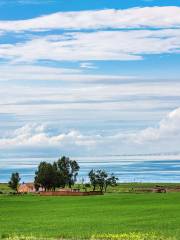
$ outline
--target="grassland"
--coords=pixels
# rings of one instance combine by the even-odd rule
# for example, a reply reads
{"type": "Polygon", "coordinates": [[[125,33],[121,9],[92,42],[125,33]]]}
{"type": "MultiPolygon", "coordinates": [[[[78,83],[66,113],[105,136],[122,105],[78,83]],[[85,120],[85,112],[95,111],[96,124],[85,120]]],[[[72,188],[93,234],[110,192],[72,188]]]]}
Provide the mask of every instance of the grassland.
{"type": "Polygon", "coordinates": [[[3,193],[8,193],[12,191],[8,186],[8,184],[6,183],[0,183],[0,192],[3,193]]]}
{"type": "MultiPolygon", "coordinates": [[[[151,193],[147,194],[111,193],[103,196],[79,197],[43,197],[30,195],[22,196],[14,196],[4,195],[0,196],[0,236],[4,238],[9,235],[19,235],[41,237],[52,237],[60,239],[60,237],[69,238],[89,238],[93,235],[100,234],[116,234],[136,232],[141,234],[150,232],[154,232],[159,235],[176,237],[177,240],[180,239],[180,193],[155,194],[151,193]]],[[[137,240],[146,239],[150,240],[151,238],[120,238],[120,234],[118,239],[135,239],[137,240]]],[[[159,240],[160,238],[152,238],[159,240]]]]}
{"type": "MultiPolygon", "coordinates": [[[[180,187],[180,183],[137,183],[133,182],[135,183],[120,183],[115,187],[108,187],[107,192],[110,193],[117,193],[128,192],[132,192],[132,188],[135,191],[139,189],[153,188],[157,185],[164,186],[164,187],[169,189],[170,188],[180,187]]],[[[0,183],[0,192],[5,193],[14,192],[9,188],[7,183],[0,183]]],[[[78,188],[82,190],[82,191],[84,190],[82,184],[76,184],[74,187],[74,188],[78,188]]],[[[87,190],[92,190],[92,188],[87,188],[87,190]]]]}

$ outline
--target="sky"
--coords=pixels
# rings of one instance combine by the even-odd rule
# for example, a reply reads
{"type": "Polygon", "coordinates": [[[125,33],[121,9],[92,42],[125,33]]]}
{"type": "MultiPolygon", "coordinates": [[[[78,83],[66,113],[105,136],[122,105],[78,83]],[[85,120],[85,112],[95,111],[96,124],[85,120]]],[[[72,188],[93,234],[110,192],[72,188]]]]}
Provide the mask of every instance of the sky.
{"type": "Polygon", "coordinates": [[[180,41],[180,1],[168,0],[75,0],[0,0],[0,7],[0,158],[19,157],[44,156],[48,157],[65,155],[72,156],[98,156],[109,155],[154,154],[158,153],[165,154],[180,152],[180,41]]]}

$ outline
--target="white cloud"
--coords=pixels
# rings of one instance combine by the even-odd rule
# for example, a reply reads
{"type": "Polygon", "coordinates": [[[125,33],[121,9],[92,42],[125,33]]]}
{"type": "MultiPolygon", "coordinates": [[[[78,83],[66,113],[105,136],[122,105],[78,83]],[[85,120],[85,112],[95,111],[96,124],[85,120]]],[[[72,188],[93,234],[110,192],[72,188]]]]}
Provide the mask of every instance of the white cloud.
{"type": "Polygon", "coordinates": [[[63,29],[91,29],[114,28],[133,28],[146,27],[163,28],[180,27],[180,8],[175,6],[167,6],[165,7],[152,7],[136,8],[121,10],[116,10],[112,9],[91,11],[64,12],[60,12],[31,19],[14,21],[0,21],[0,30],[7,31],[31,31],[36,30],[63,29]]]}
{"type": "MultiPolygon", "coordinates": [[[[113,77],[107,75],[106,77],[96,75],[91,77],[89,75],[81,74],[77,79],[82,79],[78,83],[72,74],[72,78],[75,83],[66,81],[62,83],[47,81],[49,82],[34,81],[31,83],[28,81],[18,83],[13,81],[1,82],[0,85],[1,106],[0,113],[9,114],[13,114],[17,116],[25,116],[32,119],[38,119],[45,115],[49,120],[54,121],[67,115],[72,121],[76,118],[82,119],[86,118],[86,120],[93,118],[92,111],[95,111],[95,114],[99,117],[93,117],[101,120],[110,118],[110,114],[112,118],[119,119],[140,119],[144,120],[145,118],[151,120],[156,116],[174,108],[179,106],[180,90],[180,82],[168,80],[165,85],[163,81],[152,82],[147,80],[132,79],[126,83],[126,79],[122,79],[122,83],[120,76],[113,80],[119,82],[116,84],[109,84],[113,77]],[[98,83],[94,80],[98,80],[98,83]]],[[[33,80],[37,79],[33,72],[28,74],[33,80]]],[[[14,74],[17,81],[19,77],[18,70],[14,74]]],[[[67,75],[70,81],[70,75],[67,75]]]]}
{"type": "MultiPolygon", "coordinates": [[[[90,82],[112,80],[118,80],[135,79],[138,78],[134,76],[116,75],[87,74],[82,70],[84,69],[72,68],[64,68],[56,67],[44,66],[20,64],[1,64],[0,81],[28,81],[26,80],[35,81],[47,81],[55,80],[59,81],[90,82]]],[[[86,65],[86,67],[91,67],[91,65],[86,65]]]]}
{"type": "Polygon", "coordinates": [[[162,121],[160,121],[159,126],[156,128],[149,128],[145,129],[138,133],[134,134],[130,137],[135,143],[138,143],[143,144],[147,142],[157,142],[162,140],[167,142],[172,141],[173,138],[180,138],[180,108],[178,108],[168,114],[166,118],[162,119],[162,121]]]}
{"type": "Polygon", "coordinates": [[[68,35],[68,38],[66,38],[67,35],[62,35],[41,37],[33,39],[24,43],[12,44],[5,44],[0,46],[0,57],[4,59],[8,59],[14,62],[32,62],[38,60],[50,60],[63,61],[61,60],[69,61],[73,61],[104,60],[137,60],[141,59],[141,56],[136,56],[123,49],[125,42],[123,41],[128,39],[131,41],[126,33],[124,34],[120,32],[97,32],[95,33],[72,33],[68,35]],[[36,49],[36,51],[33,50],[36,49]]]}
{"type": "Polygon", "coordinates": [[[28,124],[18,129],[9,135],[9,137],[3,138],[0,139],[1,149],[7,148],[26,147],[32,147],[36,148],[41,147],[65,147],[73,145],[76,146],[85,146],[89,148],[90,147],[97,143],[96,142],[94,138],[90,136],[85,136],[80,133],[80,132],[73,130],[70,131],[66,133],[57,134],[57,135],[50,136],[46,125],[30,124],[28,124]]]}
{"type": "Polygon", "coordinates": [[[42,80],[61,80],[63,75],[64,76],[72,76],[72,80],[73,80],[73,76],[80,75],[81,71],[77,69],[52,67],[47,66],[29,65],[21,64],[17,65],[5,64],[1,64],[1,66],[0,81],[15,80],[13,81],[20,80],[37,80],[35,81],[42,80]]]}
{"type": "Polygon", "coordinates": [[[89,69],[96,69],[97,68],[93,63],[87,62],[83,62],[81,63],[80,64],[81,69],[82,68],[89,69]]]}
{"type": "Polygon", "coordinates": [[[173,29],[171,30],[159,30],[151,31],[153,30],[125,31],[103,31],[88,33],[72,33],[61,35],[52,35],[40,37],[36,37],[29,41],[15,44],[4,44],[0,45],[0,57],[3,59],[7,59],[13,62],[33,62],[38,60],[75,61],[104,60],[142,60],[143,55],[150,54],[180,53],[180,33],[179,29],[173,29]]]}
{"type": "Polygon", "coordinates": [[[21,128],[16,130],[6,138],[0,138],[0,148],[5,149],[34,147],[36,149],[41,148],[61,148],[61,150],[70,148],[69,150],[78,148],[78,152],[81,148],[85,148],[82,150],[92,151],[96,150],[106,155],[110,149],[114,151],[113,154],[120,153],[119,150],[123,151],[132,149],[141,149],[137,146],[140,145],[142,151],[148,148],[148,146],[155,147],[159,144],[160,149],[164,144],[170,148],[168,149],[164,149],[164,152],[168,152],[168,150],[172,148],[178,150],[179,139],[180,135],[180,108],[179,108],[169,113],[159,124],[159,127],[155,128],[148,128],[141,131],[137,131],[135,134],[117,132],[116,134],[112,135],[93,135],[83,134],[75,130],[71,130],[66,133],[54,134],[52,135],[50,130],[45,125],[31,124],[26,125],[21,128]]]}

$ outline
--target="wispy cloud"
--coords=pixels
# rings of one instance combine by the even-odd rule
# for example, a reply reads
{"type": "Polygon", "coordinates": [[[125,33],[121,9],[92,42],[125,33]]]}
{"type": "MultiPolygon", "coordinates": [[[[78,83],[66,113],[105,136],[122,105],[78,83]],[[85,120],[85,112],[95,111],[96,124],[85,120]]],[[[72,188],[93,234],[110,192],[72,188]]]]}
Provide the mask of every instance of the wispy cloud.
{"type": "Polygon", "coordinates": [[[40,60],[73,61],[105,60],[121,60],[125,61],[132,60],[139,60],[143,59],[143,55],[151,54],[180,53],[180,32],[177,28],[173,30],[159,30],[153,31],[149,30],[129,31],[102,31],[90,33],[72,33],[60,35],[51,35],[40,37],[35,37],[31,40],[26,42],[11,44],[4,44],[0,45],[0,56],[2,59],[6,59],[13,62],[32,62],[40,60]]]}
{"type": "Polygon", "coordinates": [[[82,69],[74,68],[62,68],[58,67],[42,66],[26,64],[1,64],[1,68],[0,81],[22,81],[24,82],[29,80],[30,81],[43,81],[76,82],[84,82],[88,83],[93,82],[102,82],[107,81],[105,82],[117,81],[134,80],[138,78],[135,76],[127,75],[116,75],[108,74],[110,75],[100,74],[88,74],[83,71],[84,68],[94,67],[94,65],[85,64],[81,63],[83,64],[82,69]]]}
{"type": "Polygon", "coordinates": [[[60,12],[44,16],[38,17],[33,19],[14,21],[0,21],[0,30],[7,31],[29,31],[38,30],[61,29],[88,29],[127,28],[139,28],[146,27],[159,28],[163,28],[180,27],[180,8],[173,6],[168,6],[166,7],[154,7],[136,8],[121,10],[108,9],[106,10],[70,12],[60,12]]]}
{"type": "Polygon", "coordinates": [[[87,62],[83,62],[81,63],[80,64],[81,69],[82,68],[89,69],[96,69],[97,68],[93,63],[87,62]]]}
{"type": "Polygon", "coordinates": [[[14,42],[4,43],[0,44],[0,58],[7,61],[13,62],[32,62],[40,60],[59,61],[82,61],[81,68],[91,68],[95,66],[86,61],[99,60],[118,60],[125,61],[142,60],[145,54],[154,54],[179,53],[180,49],[180,7],[156,7],[136,8],[121,10],[115,10],[111,9],[103,10],[68,12],[61,12],[31,19],[14,21],[0,21],[0,34],[12,32],[12,36],[18,36],[14,42]],[[58,31],[52,32],[55,30],[62,30],[58,31]]]}

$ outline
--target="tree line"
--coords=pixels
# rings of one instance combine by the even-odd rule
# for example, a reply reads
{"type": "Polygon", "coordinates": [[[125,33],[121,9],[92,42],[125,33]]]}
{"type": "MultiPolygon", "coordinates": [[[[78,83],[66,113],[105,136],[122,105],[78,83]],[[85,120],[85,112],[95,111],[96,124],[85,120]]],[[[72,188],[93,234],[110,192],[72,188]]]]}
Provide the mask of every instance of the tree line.
{"type": "MultiPolygon", "coordinates": [[[[50,163],[44,161],[39,164],[36,173],[35,171],[34,185],[37,192],[40,188],[42,188],[46,191],[55,191],[57,187],[58,188],[65,188],[67,185],[70,189],[76,183],[79,170],[80,170],[80,166],[79,165],[75,160],[71,160],[70,158],[64,156],[57,160],[56,162],[50,163]]],[[[98,189],[102,192],[104,191],[106,192],[108,186],[116,186],[117,184],[118,179],[114,174],[110,174],[110,175],[105,171],[100,169],[96,170],[92,169],[88,174],[90,184],[85,184],[92,186],[93,190],[94,191],[98,189]]],[[[12,173],[11,178],[9,182],[9,187],[16,191],[17,192],[18,191],[18,187],[21,179],[20,178],[19,173],[12,173]]]]}

